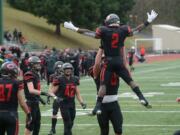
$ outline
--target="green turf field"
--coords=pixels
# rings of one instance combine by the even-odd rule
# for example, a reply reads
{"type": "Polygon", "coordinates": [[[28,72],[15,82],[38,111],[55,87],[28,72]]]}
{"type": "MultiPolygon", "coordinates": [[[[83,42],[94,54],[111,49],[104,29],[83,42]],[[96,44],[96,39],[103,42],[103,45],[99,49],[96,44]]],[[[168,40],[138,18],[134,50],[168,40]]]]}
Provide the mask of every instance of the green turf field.
{"type": "MultiPolygon", "coordinates": [[[[123,135],[172,135],[175,130],[180,129],[180,104],[175,102],[176,97],[180,96],[180,60],[168,62],[163,62],[148,64],[139,64],[134,67],[136,68],[133,73],[133,77],[135,81],[139,84],[143,92],[154,108],[148,110],[138,103],[137,99],[133,99],[133,94],[129,87],[122,81],[119,90],[119,103],[120,103],[124,118],[124,124],[123,128],[124,132],[123,135]]],[[[93,108],[95,101],[95,86],[92,80],[87,77],[81,79],[80,89],[84,99],[88,105],[88,110],[83,111],[77,102],[77,114],[73,131],[73,135],[99,135],[99,128],[97,122],[96,117],[92,117],[84,115],[83,116],[83,112],[87,112],[93,108]]],[[[41,106],[42,116],[42,123],[40,135],[47,135],[50,129],[51,123],[50,119],[51,111],[50,112],[51,106],[41,106]]],[[[24,115],[20,109],[20,135],[22,135],[24,131],[24,122],[25,124],[24,115]]],[[[57,128],[57,135],[63,134],[63,124],[61,119],[59,118],[57,128]]],[[[43,82],[43,89],[47,90],[48,87],[43,82]]],[[[114,135],[112,127],[111,126],[110,135],[114,135]]]]}

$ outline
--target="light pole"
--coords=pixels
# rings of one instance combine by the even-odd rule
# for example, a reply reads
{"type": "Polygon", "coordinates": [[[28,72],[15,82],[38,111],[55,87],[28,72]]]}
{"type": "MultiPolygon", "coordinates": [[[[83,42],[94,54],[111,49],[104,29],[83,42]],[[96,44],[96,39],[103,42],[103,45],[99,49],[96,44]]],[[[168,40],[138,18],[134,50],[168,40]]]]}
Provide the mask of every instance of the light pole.
{"type": "Polygon", "coordinates": [[[0,0],[0,45],[4,44],[3,43],[3,34],[4,36],[3,31],[3,0],[0,0]]]}

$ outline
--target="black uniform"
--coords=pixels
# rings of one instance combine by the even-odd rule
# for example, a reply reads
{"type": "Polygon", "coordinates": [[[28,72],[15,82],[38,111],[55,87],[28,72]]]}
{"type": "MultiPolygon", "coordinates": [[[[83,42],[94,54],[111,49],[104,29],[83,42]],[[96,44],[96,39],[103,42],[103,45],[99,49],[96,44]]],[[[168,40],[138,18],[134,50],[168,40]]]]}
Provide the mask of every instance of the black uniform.
{"type": "Polygon", "coordinates": [[[115,72],[118,76],[122,77],[122,78],[125,82],[129,84],[132,80],[132,78],[128,70],[125,66],[123,62],[123,57],[124,51],[123,53],[124,46],[124,42],[127,36],[128,38],[129,34],[130,36],[131,30],[128,26],[110,27],[106,26],[100,26],[96,31],[96,35],[101,38],[101,44],[100,49],[101,47],[104,51],[105,56],[106,60],[102,70],[101,73],[101,83],[103,84],[107,84],[110,79],[112,72],[115,72]]]}
{"type": "Polygon", "coordinates": [[[16,80],[14,80],[6,78],[0,78],[0,135],[5,135],[5,132],[7,132],[7,135],[18,135],[19,124],[18,123],[18,115],[17,111],[18,107],[18,99],[17,94],[19,90],[23,90],[23,82],[16,80]]]}
{"type": "MultiPolygon", "coordinates": [[[[109,133],[109,120],[111,121],[114,129],[114,132],[121,135],[122,131],[123,118],[120,107],[117,100],[112,101],[104,103],[104,99],[102,102],[101,109],[102,112],[101,115],[97,115],[98,122],[101,130],[101,135],[108,135],[109,133]]],[[[112,73],[110,80],[106,87],[107,91],[105,96],[104,98],[105,100],[106,96],[110,96],[115,95],[115,97],[118,93],[119,83],[119,77],[114,73],[112,73]]],[[[100,79],[94,80],[96,85],[97,91],[99,90],[100,82],[98,81],[96,81],[100,79]]],[[[92,69],[91,67],[90,73],[92,73],[92,69]]],[[[93,77],[93,74],[90,75],[93,77]]]]}
{"type": "Polygon", "coordinates": [[[72,129],[76,113],[75,106],[75,100],[76,88],[78,84],[79,86],[79,78],[77,77],[71,76],[70,80],[66,79],[66,78],[64,75],[53,80],[53,85],[58,85],[59,87],[58,91],[57,92],[57,96],[62,98],[65,99],[61,102],[60,103],[60,109],[64,124],[64,135],[72,135],[72,129]]]}
{"type": "Polygon", "coordinates": [[[38,74],[33,72],[34,71],[29,71],[25,73],[24,78],[24,82],[25,96],[27,100],[27,104],[29,108],[32,115],[32,120],[31,124],[27,125],[26,126],[27,129],[31,131],[33,131],[33,135],[38,135],[39,133],[41,121],[41,116],[40,112],[39,103],[40,96],[32,94],[30,94],[28,89],[27,84],[28,82],[32,82],[34,86],[34,88],[40,91],[40,78],[38,74]]]}

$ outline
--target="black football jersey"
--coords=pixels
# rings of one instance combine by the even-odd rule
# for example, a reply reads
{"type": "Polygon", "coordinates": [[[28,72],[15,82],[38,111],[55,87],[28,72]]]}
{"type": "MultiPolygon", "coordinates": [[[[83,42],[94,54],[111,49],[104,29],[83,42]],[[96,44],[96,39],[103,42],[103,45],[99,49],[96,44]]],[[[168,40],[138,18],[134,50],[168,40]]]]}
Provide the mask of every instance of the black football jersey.
{"type": "Polygon", "coordinates": [[[98,28],[97,27],[96,34],[97,36],[101,38],[101,44],[100,48],[104,49],[105,56],[108,57],[120,56],[122,55],[121,48],[125,47],[124,46],[124,42],[127,36],[128,38],[129,34],[130,36],[131,30],[130,28],[131,27],[123,25],[125,26],[114,27],[102,26],[98,28]]]}
{"type": "Polygon", "coordinates": [[[40,87],[40,78],[38,74],[31,71],[29,71],[25,73],[24,76],[24,84],[25,96],[28,101],[37,102],[39,102],[39,96],[38,95],[30,94],[28,89],[27,84],[28,82],[32,82],[34,86],[34,88],[38,90],[39,92],[41,88],[40,87]]]}
{"type": "Polygon", "coordinates": [[[19,90],[23,90],[24,86],[23,88],[23,81],[15,80],[7,78],[0,78],[0,110],[16,111],[17,111],[18,105],[18,99],[17,94],[19,90]]]}
{"type": "Polygon", "coordinates": [[[74,101],[74,99],[76,92],[76,88],[79,84],[79,78],[75,76],[73,76],[68,80],[65,76],[62,76],[58,77],[54,79],[53,80],[53,85],[57,86],[58,84],[59,88],[57,92],[57,96],[60,97],[64,98],[67,101],[74,101]]]}

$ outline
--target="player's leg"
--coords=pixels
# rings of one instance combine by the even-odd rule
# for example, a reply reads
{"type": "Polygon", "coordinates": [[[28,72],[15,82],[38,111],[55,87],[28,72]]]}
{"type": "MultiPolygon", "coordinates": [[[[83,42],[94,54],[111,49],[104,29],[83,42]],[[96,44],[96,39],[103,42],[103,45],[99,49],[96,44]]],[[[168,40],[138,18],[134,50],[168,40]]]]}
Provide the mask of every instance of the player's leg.
{"type": "Polygon", "coordinates": [[[110,80],[110,78],[112,74],[111,70],[112,71],[111,63],[105,63],[103,66],[102,71],[101,69],[100,80],[100,88],[99,88],[97,100],[96,105],[93,110],[92,113],[92,114],[96,115],[94,114],[100,114],[101,112],[101,105],[103,98],[106,93],[106,83],[107,85],[110,80]]]}
{"type": "Polygon", "coordinates": [[[111,109],[111,114],[109,116],[113,126],[115,134],[118,135],[122,135],[122,131],[123,117],[121,112],[120,107],[117,101],[109,104],[112,110],[111,109]]]}
{"type": "Polygon", "coordinates": [[[64,126],[64,135],[72,135],[72,131],[71,130],[72,126],[72,122],[69,110],[67,107],[61,107],[60,109],[63,120],[64,126]]]}
{"type": "Polygon", "coordinates": [[[9,112],[10,115],[9,116],[7,119],[8,123],[7,124],[6,130],[7,128],[7,135],[18,135],[19,130],[19,126],[18,117],[16,112],[9,112]]]}
{"type": "Polygon", "coordinates": [[[105,106],[103,103],[101,108],[102,110],[102,111],[101,115],[97,115],[97,119],[99,124],[100,130],[101,133],[99,134],[104,135],[108,135],[109,133],[109,122],[108,113],[105,108],[105,106]]]}
{"type": "Polygon", "coordinates": [[[180,135],[180,130],[179,130],[177,131],[172,135],[180,135]]]}
{"type": "Polygon", "coordinates": [[[116,72],[118,75],[119,76],[131,87],[132,91],[136,94],[143,105],[149,108],[151,107],[148,102],[143,95],[138,85],[134,82],[130,73],[128,69],[124,66],[119,66],[118,70],[117,68],[116,71],[116,72]]]}
{"type": "Polygon", "coordinates": [[[5,130],[6,132],[5,127],[5,123],[4,119],[5,121],[4,116],[4,112],[0,112],[0,135],[5,135],[5,130]]]}
{"type": "Polygon", "coordinates": [[[36,114],[34,124],[33,134],[31,135],[39,135],[40,128],[41,122],[41,115],[39,105],[37,105],[36,108],[36,114]]]}
{"type": "MultiPolygon", "coordinates": [[[[32,103],[28,102],[27,103],[27,104],[32,116],[32,122],[31,123],[27,123],[26,121],[25,134],[26,135],[31,135],[32,132],[34,128],[34,125],[36,113],[34,108],[32,107],[32,103]]],[[[26,117],[26,119],[27,119],[27,118],[26,117]]]]}
{"type": "Polygon", "coordinates": [[[57,115],[59,108],[59,107],[58,103],[54,100],[53,105],[52,118],[51,122],[52,121],[51,129],[48,135],[52,135],[56,133],[55,126],[56,128],[57,119],[57,115]]]}
{"type": "Polygon", "coordinates": [[[76,114],[75,104],[74,107],[70,108],[69,110],[72,123],[71,124],[71,130],[72,132],[72,128],[74,124],[74,121],[76,114]]]}

